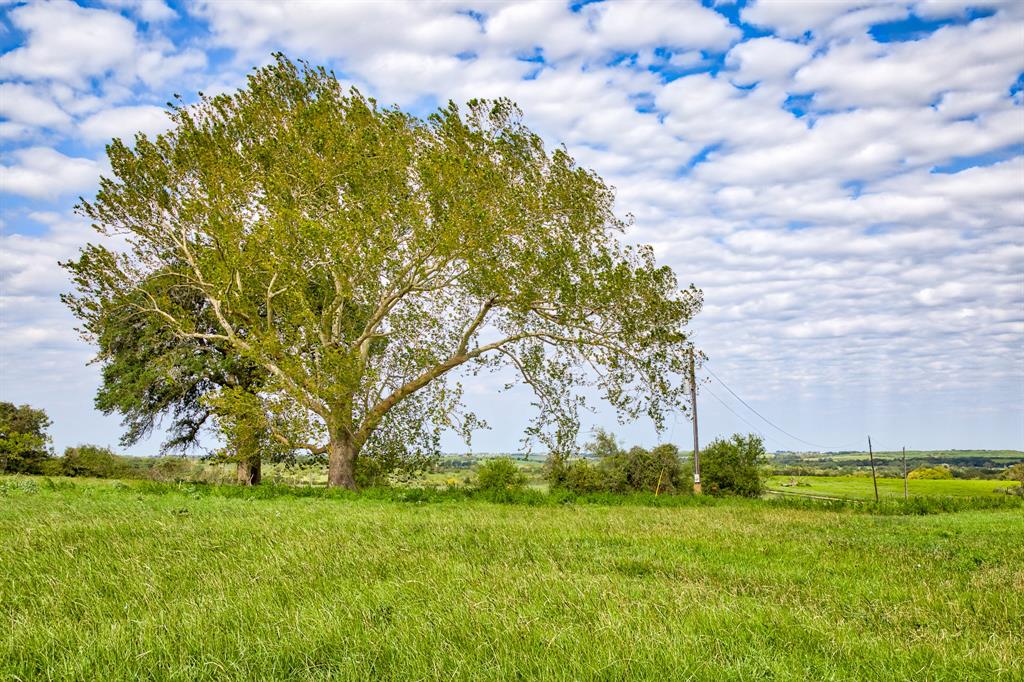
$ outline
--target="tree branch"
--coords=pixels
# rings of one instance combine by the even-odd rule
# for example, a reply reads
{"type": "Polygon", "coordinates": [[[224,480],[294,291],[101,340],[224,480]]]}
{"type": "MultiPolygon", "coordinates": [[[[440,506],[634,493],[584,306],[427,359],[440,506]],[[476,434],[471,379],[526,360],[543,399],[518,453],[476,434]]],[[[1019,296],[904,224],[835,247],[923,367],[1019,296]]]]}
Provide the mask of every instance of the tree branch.
{"type": "Polygon", "coordinates": [[[275,430],[271,428],[271,436],[276,440],[291,449],[304,449],[308,451],[313,455],[317,455],[324,454],[328,451],[326,446],[319,446],[307,443],[299,443],[293,442],[286,437],[275,430]]]}

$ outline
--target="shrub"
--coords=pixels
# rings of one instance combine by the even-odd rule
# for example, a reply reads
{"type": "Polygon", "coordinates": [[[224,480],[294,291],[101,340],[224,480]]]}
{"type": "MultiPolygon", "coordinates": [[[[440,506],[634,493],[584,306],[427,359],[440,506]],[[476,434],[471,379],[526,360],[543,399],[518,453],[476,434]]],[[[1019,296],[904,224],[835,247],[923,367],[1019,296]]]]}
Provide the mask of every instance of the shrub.
{"type": "Polygon", "coordinates": [[[1005,470],[1001,476],[1006,480],[1017,481],[1024,487],[1024,463],[1016,463],[1005,470]]]}
{"type": "Polygon", "coordinates": [[[128,470],[123,461],[108,448],[91,445],[80,445],[76,447],[67,447],[60,462],[60,471],[63,475],[73,477],[80,476],[106,478],[114,478],[122,476],[128,470]]]}
{"type": "Polygon", "coordinates": [[[998,489],[1008,495],[1013,495],[1024,496],[1024,463],[1017,463],[1007,468],[1002,474],[1002,478],[1009,481],[1017,481],[1018,485],[1008,487],[1004,489],[998,489]]]}
{"type": "Polygon", "coordinates": [[[678,447],[673,444],[664,443],[640,454],[635,461],[631,462],[630,474],[631,488],[634,490],[660,493],[681,491],[685,489],[692,490],[692,471],[689,477],[685,476],[678,447]]]}
{"type": "Polygon", "coordinates": [[[560,453],[551,453],[545,468],[545,477],[552,490],[565,490],[578,494],[605,492],[625,493],[632,492],[667,493],[692,491],[692,470],[682,464],[678,448],[671,444],[661,444],[650,450],[635,446],[627,451],[620,447],[614,436],[598,428],[594,434],[594,440],[586,446],[589,452],[600,459],[596,465],[586,459],[576,459],[570,462],[560,453]]]}
{"type": "Polygon", "coordinates": [[[577,494],[583,494],[595,492],[601,492],[607,490],[607,476],[590,462],[584,459],[577,459],[570,463],[566,469],[564,482],[561,488],[577,494]]]}
{"type": "Polygon", "coordinates": [[[149,472],[151,479],[162,482],[173,482],[185,480],[191,475],[193,467],[190,462],[184,458],[174,457],[163,457],[154,463],[149,472]]]}
{"type": "Polygon", "coordinates": [[[474,487],[478,490],[497,491],[520,490],[526,485],[526,477],[512,459],[507,457],[499,457],[487,461],[479,466],[474,487]]]}
{"type": "Polygon", "coordinates": [[[0,481],[0,496],[5,496],[9,494],[33,494],[37,492],[39,488],[38,484],[35,480],[26,478],[15,477],[10,479],[0,481]]]}
{"type": "Polygon", "coordinates": [[[1005,471],[998,468],[992,467],[987,467],[965,466],[960,467],[954,466],[951,470],[953,477],[959,479],[982,480],[998,480],[1005,471]]]}
{"type": "Polygon", "coordinates": [[[920,467],[908,473],[908,479],[935,480],[944,480],[953,478],[953,473],[948,465],[940,465],[933,467],[920,467]]]}
{"type": "Polygon", "coordinates": [[[993,493],[1024,497],[1024,485],[1016,485],[1004,488],[1002,487],[993,489],[993,493]]]}
{"type": "Polygon", "coordinates": [[[422,478],[423,474],[437,467],[439,457],[435,452],[418,450],[412,448],[395,447],[391,448],[380,448],[371,456],[360,456],[355,463],[354,477],[359,488],[387,486],[394,482],[398,482],[407,484],[422,478]]]}
{"type": "Polygon", "coordinates": [[[661,444],[650,450],[638,447],[605,456],[600,465],[605,474],[607,489],[618,492],[634,491],[639,492],[673,492],[685,486],[682,475],[682,469],[677,446],[670,444],[661,444]]]}
{"type": "Polygon", "coordinates": [[[568,465],[565,455],[557,451],[552,451],[549,455],[544,465],[543,473],[543,477],[548,484],[551,490],[558,490],[566,488],[568,465]]]}
{"type": "Polygon", "coordinates": [[[545,464],[544,477],[552,491],[565,491],[578,494],[607,491],[607,478],[605,473],[587,459],[579,458],[569,461],[560,453],[552,453],[545,464]]]}
{"type": "Polygon", "coordinates": [[[742,435],[734,434],[729,440],[716,439],[701,452],[702,487],[710,494],[731,494],[749,497],[757,497],[763,493],[764,488],[759,469],[765,457],[765,450],[762,439],[754,434],[742,435]]]}
{"type": "Polygon", "coordinates": [[[49,477],[64,476],[63,458],[48,457],[39,463],[36,473],[40,475],[49,477]]]}

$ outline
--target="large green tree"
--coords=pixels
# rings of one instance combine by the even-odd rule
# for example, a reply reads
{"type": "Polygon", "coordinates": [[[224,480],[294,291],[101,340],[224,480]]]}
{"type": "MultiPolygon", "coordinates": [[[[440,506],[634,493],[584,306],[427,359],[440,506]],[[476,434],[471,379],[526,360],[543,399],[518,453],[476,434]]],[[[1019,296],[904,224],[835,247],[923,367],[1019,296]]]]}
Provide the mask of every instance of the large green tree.
{"type": "Polygon", "coordinates": [[[278,58],[274,64],[252,72],[245,89],[172,108],[173,128],[154,139],[137,135],[133,147],[116,141],[107,148],[112,171],[93,200],[79,207],[104,235],[124,235],[127,249],[88,245],[78,260],[68,264],[78,288],[67,300],[89,334],[95,332],[95,300],[111,301],[163,326],[177,338],[214,342],[268,375],[257,394],[226,394],[220,409],[262,415],[275,440],[329,457],[329,484],[354,487],[356,458],[436,448],[439,431],[450,427],[468,434],[479,422],[461,407],[461,389],[451,373],[511,366],[534,390],[539,410],[528,435],[561,449],[575,444],[583,387],[595,384],[625,419],[647,414],[660,426],[667,411],[682,407],[687,323],[702,305],[699,289],[680,289],[671,269],[656,264],[651,247],[624,246],[615,236],[628,225],[613,213],[613,190],[591,171],[578,167],[562,147],[549,152],[508,100],[471,101],[463,111],[452,103],[423,120],[343,88],[330,72],[278,58]],[[181,291],[202,301],[199,307],[180,303],[181,291]]]}

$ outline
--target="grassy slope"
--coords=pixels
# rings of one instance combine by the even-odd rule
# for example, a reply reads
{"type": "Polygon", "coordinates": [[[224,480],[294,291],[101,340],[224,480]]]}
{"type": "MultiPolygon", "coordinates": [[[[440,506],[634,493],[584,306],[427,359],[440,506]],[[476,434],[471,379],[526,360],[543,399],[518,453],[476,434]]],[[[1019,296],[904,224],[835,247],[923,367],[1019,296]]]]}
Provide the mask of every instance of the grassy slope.
{"type": "MultiPolygon", "coordinates": [[[[874,499],[874,490],[871,478],[863,476],[804,476],[794,477],[803,485],[787,487],[781,484],[792,481],[793,476],[775,476],[769,478],[766,483],[769,489],[801,494],[820,495],[860,499],[874,499]]],[[[979,480],[961,479],[939,480],[912,479],[907,482],[910,496],[950,496],[963,497],[992,495],[995,489],[1018,485],[1017,483],[1003,480],[979,480]]],[[[902,497],[904,493],[903,480],[898,478],[878,478],[879,495],[883,497],[902,497]]]]}
{"type": "Polygon", "coordinates": [[[130,488],[77,484],[66,490],[12,491],[0,499],[0,677],[104,679],[513,679],[516,675],[554,679],[1022,679],[1019,651],[1024,647],[1024,516],[1019,510],[900,517],[788,509],[751,502],[684,508],[571,506],[529,507],[472,502],[421,504],[369,500],[252,499],[140,494],[130,488]]]}

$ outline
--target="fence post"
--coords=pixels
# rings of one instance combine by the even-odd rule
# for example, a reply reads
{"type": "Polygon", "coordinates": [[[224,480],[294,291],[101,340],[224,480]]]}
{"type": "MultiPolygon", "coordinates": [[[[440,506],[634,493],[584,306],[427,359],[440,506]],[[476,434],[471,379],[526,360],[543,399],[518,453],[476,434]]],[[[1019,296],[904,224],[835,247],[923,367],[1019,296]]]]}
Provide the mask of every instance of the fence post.
{"type": "Polygon", "coordinates": [[[904,480],[904,494],[905,500],[908,499],[908,476],[906,460],[906,451],[905,446],[902,449],[902,453],[904,480]]]}
{"type": "Polygon", "coordinates": [[[872,477],[873,484],[876,503],[880,502],[879,501],[879,496],[876,477],[875,462],[874,464],[873,451],[870,436],[868,436],[869,450],[869,455],[871,467],[872,477]]]}

